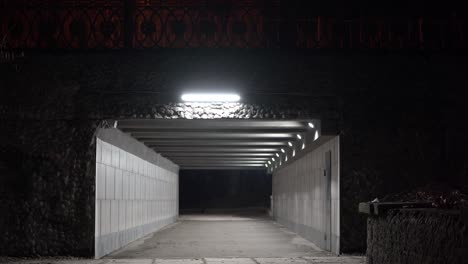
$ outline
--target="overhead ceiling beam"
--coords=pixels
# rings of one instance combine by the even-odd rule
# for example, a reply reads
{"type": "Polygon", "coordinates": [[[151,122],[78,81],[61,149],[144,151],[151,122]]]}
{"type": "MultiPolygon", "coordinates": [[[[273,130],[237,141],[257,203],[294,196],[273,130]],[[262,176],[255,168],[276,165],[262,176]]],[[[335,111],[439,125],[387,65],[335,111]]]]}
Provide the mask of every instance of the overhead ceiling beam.
{"type": "Polygon", "coordinates": [[[217,164],[212,164],[214,165],[208,164],[191,164],[181,165],[183,166],[200,167],[210,166],[223,167],[265,167],[264,164],[226,164],[219,163],[217,164]]]}
{"type": "Polygon", "coordinates": [[[170,152],[172,153],[169,153],[161,154],[166,157],[222,157],[220,156],[227,157],[272,157],[276,155],[273,153],[218,153],[214,152],[200,153],[196,153],[176,152],[170,152]]]}
{"type": "Polygon", "coordinates": [[[272,159],[269,157],[173,157],[172,160],[174,161],[178,161],[197,160],[216,161],[220,160],[223,161],[227,160],[236,161],[267,161],[272,159]]]}
{"type": "MultiPolygon", "coordinates": [[[[260,164],[224,164],[218,163],[220,164],[215,164],[215,166],[220,167],[229,166],[234,167],[238,166],[243,167],[264,167],[264,163],[260,164]]],[[[200,164],[191,164],[190,166],[206,166],[208,165],[200,164]]]]}
{"type": "Polygon", "coordinates": [[[232,153],[239,152],[280,152],[280,148],[261,148],[243,147],[237,146],[239,147],[205,147],[201,146],[199,147],[162,147],[154,148],[155,151],[160,153],[175,152],[188,152],[192,153],[197,152],[234,152],[232,153]]]}
{"type": "Polygon", "coordinates": [[[270,120],[246,120],[224,119],[215,119],[207,120],[199,119],[195,120],[179,119],[133,119],[131,120],[119,120],[117,124],[117,128],[122,129],[188,129],[192,130],[205,129],[241,130],[246,129],[272,129],[276,130],[295,129],[305,129],[308,121],[304,121],[270,120]]]}
{"type": "Polygon", "coordinates": [[[276,141],[256,139],[255,140],[235,139],[212,140],[210,139],[193,139],[189,140],[179,139],[175,140],[171,139],[145,139],[141,141],[149,146],[287,146],[288,139],[281,141],[276,141]]]}
{"type": "Polygon", "coordinates": [[[213,166],[183,166],[182,165],[181,170],[265,170],[268,168],[259,166],[257,167],[253,167],[237,166],[239,167],[233,166],[219,166],[221,167],[213,166]]]}
{"type": "Polygon", "coordinates": [[[246,161],[248,160],[242,161],[238,161],[222,160],[214,161],[206,160],[208,161],[195,160],[189,161],[191,160],[187,160],[183,161],[179,161],[177,164],[179,165],[188,164],[258,164],[263,165],[267,162],[265,161],[246,161]]]}
{"type": "Polygon", "coordinates": [[[262,168],[266,169],[268,168],[261,164],[258,165],[254,164],[183,164],[178,166],[183,167],[239,167],[246,168],[244,167],[255,168],[262,168]]]}
{"type": "Polygon", "coordinates": [[[155,128],[134,128],[120,129],[124,132],[129,133],[134,133],[157,132],[169,132],[173,131],[182,132],[190,132],[199,133],[210,132],[223,133],[227,132],[256,133],[279,133],[277,132],[286,133],[303,133],[307,131],[307,128],[281,129],[276,128],[266,129],[253,128],[237,129],[232,129],[228,128],[222,129],[218,128],[214,129],[192,129],[188,128],[180,129],[170,128],[159,127],[155,128]]]}
{"type": "Polygon", "coordinates": [[[224,163],[228,162],[237,163],[260,163],[264,164],[268,162],[268,160],[250,160],[246,159],[240,160],[232,160],[228,159],[222,160],[202,160],[198,159],[190,160],[187,159],[181,160],[172,159],[172,161],[178,164],[187,163],[192,163],[190,162],[197,163],[224,163]]]}
{"type": "Polygon", "coordinates": [[[129,133],[134,137],[143,141],[150,139],[190,139],[188,138],[197,139],[203,138],[220,139],[228,139],[226,138],[235,139],[256,139],[260,138],[277,139],[294,139],[296,134],[288,133],[233,133],[225,133],[207,132],[203,132],[199,133],[194,131],[192,132],[141,132],[129,133]]]}
{"type": "Polygon", "coordinates": [[[239,164],[241,163],[184,163],[182,164],[177,164],[181,167],[185,167],[189,166],[194,167],[202,167],[213,166],[224,167],[228,166],[233,167],[265,167],[265,164],[261,164],[245,163],[239,164]]]}

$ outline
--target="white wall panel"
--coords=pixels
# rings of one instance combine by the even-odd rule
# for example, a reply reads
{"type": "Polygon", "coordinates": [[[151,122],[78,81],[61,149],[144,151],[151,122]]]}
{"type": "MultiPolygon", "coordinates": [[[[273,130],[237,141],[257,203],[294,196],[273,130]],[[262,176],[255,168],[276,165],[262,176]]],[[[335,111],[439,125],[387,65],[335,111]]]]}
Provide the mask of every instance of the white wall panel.
{"type": "Polygon", "coordinates": [[[101,199],[105,199],[105,182],[106,178],[105,171],[105,165],[98,163],[97,162],[96,169],[96,199],[101,200],[101,199]]]}
{"type": "MultiPolygon", "coordinates": [[[[178,215],[178,170],[169,171],[156,162],[152,163],[117,146],[118,144],[111,144],[98,137],[96,147],[96,192],[95,257],[99,258],[112,252],[139,238],[157,230],[175,221],[178,215]],[[165,175],[166,182],[159,180],[161,175],[165,175]],[[170,201],[164,205],[165,200],[170,201]]],[[[158,159],[164,159],[158,155],[158,159]]],[[[157,156],[155,152],[151,155],[157,156]]],[[[166,164],[171,164],[168,160],[166,164]]]]}
{"type": "Polygon", "coordinates": [[[109,166],[105,166],[106,176],[106,196],[105,196],[107,200],[113,200],[114,198],[115,186],[114,184],[115,170],[113,167],[109,166]]]}

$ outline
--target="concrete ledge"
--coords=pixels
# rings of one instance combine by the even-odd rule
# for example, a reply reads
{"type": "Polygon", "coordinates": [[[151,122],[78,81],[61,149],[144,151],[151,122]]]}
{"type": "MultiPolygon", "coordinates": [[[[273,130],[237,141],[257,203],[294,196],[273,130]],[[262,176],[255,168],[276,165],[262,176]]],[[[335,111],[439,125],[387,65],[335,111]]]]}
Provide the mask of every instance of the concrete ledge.
{"type": "Polygon", "coordinates": [[[363,202],[359,203],[359,212],[362,213],[372,215],[382,215],[392,209],[398,209],[421,208],[431,208],[432,204],[429,202],[363,202]]]}

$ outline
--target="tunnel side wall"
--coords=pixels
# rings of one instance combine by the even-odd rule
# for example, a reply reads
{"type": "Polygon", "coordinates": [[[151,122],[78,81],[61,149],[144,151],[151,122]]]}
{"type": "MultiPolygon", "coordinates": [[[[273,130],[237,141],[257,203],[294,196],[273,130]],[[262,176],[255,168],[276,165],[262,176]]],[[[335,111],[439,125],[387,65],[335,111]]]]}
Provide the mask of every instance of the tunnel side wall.
{"type": "Polygon", "coordinates": [[[131,242],[176,221],[178,214],[178,183],[179,177],[178,166],[156,153],[139,142],[116,129],[101,129],[98,133],[96,148],[96,178],[95,257],[99,258],[121,248],[131,242]]]}
{"type": "Polygon", "coordinates": [[[339,215],[340,211],[339,182],[340,175],[339,156],[339,137],[337,136],[324,143],[297,160],[273,173],[273,215],[275,220],[312,242],[319,247],[323,249],[327,249],[325,235],[328,227],[326,219],[326,187],[326,178],[323,171],[325,167],[325,153],[331,150],[331,248],[331,252],[340,253],[340,226],[339,215]]]}

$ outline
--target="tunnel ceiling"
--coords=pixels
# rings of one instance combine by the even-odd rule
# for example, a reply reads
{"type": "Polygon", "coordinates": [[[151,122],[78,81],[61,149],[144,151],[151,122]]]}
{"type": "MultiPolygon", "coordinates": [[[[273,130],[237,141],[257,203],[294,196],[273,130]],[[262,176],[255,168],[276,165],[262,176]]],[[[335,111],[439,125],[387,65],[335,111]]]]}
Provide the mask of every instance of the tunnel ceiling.
{"type": "Polygon", "coordinates": [[[320,133],[320,121],[315,119],[311,120],[239,120],[227,119],[205,120],[171,119],[132,119],[130,120],[119,120],[115,123],[117,128],[137,139],[163,156],[168,158],[178,165],[183,169],[253,169],[272,170],[277,168],[290,159],[308,143],[314,141],[320,133]]]}

